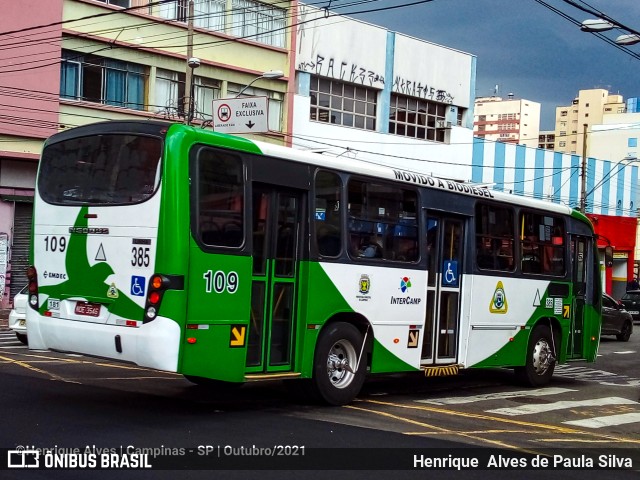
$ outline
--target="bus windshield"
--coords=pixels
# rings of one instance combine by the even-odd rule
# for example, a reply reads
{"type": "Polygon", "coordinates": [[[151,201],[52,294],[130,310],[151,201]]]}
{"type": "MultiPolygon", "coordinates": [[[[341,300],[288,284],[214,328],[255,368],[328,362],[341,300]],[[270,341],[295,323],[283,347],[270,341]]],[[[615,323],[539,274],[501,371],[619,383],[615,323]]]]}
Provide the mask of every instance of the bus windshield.
{"type": "Polygon", "coordinates": [[[61,204],[122,205],[143,202],[154,194],[159,184],[159,169],[162,146],[162,140],[156,137],[127,134],[103,134],[103,135],[79,137],[47,145],[43,152],[38,180],[38,188],[42,199],[51,204],[61,204]]]}

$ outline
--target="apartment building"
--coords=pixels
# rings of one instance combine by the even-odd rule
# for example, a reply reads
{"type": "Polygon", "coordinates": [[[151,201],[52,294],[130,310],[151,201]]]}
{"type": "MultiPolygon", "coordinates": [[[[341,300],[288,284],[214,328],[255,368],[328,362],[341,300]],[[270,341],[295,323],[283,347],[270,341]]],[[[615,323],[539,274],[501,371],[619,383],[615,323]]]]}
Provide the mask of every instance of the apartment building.
{"type": "Polygon", "coordinates": [[[291,118],[287,93],[293,80],[292,2],[241,0],[194,0],[193,16],[189,15],[189,1],[109,0],[24,0],[4,4],[0,24],[0,172],[0,256],[0,307],[6,306],[26,281],[25,270],[28,260],[32,205],[37,163],[44,139],[61,130],[101,120],[150,118],[183,121],[210,128],[213,100],[252,95],[268,97],[268,131],[255,136],[268,142],[288,144],[291,118]],[[277,75],[263,76],[264,72],[281,72],[277,75]],[[189,65],[188,58],[199,58],[189,65]]]}
{"type": "Polygon", "coordinates": [[[534,148],[538,146],[538,137],[540,122],[540,113],[541,107],[540,103],[522,99],[515,99],[513,94],[509,94],[507,100],[497,96],[489,97],[479,97],[475,99],[474,112],[474,135],[490,141],[497,141],[505,143],[522,144],[534,148]]]}
{"type": "Polygon", "coordinates": [[[580,90],[577,97],[573,100],[571,105],[556,107],[555,129],[556,145],[555,150],[559,152],[580,155],[584,153],[589,156],[589,150],[583,153],[584,138],[594,125],[603,123],[603,119],[606,115],[625,113],[625,105],[622,95],[610,94],[606,89],[591,89],[589,90],[580,90]]]}

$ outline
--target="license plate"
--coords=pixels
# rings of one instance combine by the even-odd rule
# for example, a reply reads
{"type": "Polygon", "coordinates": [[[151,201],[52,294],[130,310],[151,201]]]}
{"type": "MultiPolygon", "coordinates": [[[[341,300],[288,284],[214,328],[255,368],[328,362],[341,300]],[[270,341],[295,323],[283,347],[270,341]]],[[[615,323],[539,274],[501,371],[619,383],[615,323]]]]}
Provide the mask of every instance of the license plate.
{"type": "Polygon", "coordinates": [[[20,319],[19,322],[19,326],[22,327],[26,326],[26,320],[24,319],[20,319]]]}
{"type": "Polygon", "coordinates": [[[101,305],[99,304],[84,302],[77,302],[75,308],[75,313],[79,315],[98,317],[100,313],[100,309],[101,305]]]}

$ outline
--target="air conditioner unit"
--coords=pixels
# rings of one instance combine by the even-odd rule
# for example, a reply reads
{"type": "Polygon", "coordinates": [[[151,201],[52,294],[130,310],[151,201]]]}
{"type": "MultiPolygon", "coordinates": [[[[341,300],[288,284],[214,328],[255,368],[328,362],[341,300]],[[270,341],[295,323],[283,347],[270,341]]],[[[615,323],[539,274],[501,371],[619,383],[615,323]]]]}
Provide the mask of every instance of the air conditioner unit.
{"type": "Polygon", "coordinates": [[[443,128],[441,129],[447,128],[451,128],[451,123],[450,121],[442,120],[436,120],[436,128],[443,128]]]}

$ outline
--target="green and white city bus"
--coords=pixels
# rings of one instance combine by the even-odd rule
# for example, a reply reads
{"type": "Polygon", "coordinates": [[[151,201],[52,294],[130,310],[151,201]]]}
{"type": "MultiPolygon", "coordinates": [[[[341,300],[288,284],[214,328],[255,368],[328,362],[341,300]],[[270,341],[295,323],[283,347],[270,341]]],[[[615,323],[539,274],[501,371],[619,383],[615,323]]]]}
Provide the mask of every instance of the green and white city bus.
{"type": "Polygon", "coordinates": [[[82,353],[180,373],[196,384],[298,378],[329,404],[346,404],[358,394],[367,374],[424,370],[426,376],[452,374],[467,368],[512,367],[527,384],[539,386],[549,382],[556,364],[574,360],[594,361],[599,344],[601,291],[599,262],[592,225],[584,215],[566,207],[354,159],[338,158],[261,143],[178,124],[136,121],[97,123],[56,134],[45,142],[37,178],[29,284],[28,347],[82,353]]]}

